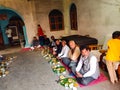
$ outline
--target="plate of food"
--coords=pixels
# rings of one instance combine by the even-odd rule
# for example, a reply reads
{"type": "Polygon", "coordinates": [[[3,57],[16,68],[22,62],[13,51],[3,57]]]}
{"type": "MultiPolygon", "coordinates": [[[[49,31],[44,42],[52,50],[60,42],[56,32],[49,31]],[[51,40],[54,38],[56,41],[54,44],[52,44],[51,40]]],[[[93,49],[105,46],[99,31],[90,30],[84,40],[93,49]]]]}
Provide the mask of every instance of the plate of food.
{"type": "Polygon", "coordinates": [[[66,88],[71,88],[78,87],[78,84],[75,78],[67,77],[69,78],[66,78],[60,79],[60,84],[66,88]]]}
{"type": "Polygon", "coordinates": [[[59,64],[60,62],[57,58],[53,58],[48,62],[51,64],[56,65],[54,64],[59,64]]]}
{"type": "Polygon", "coordinates": [[[65,72],[66,70],[67,69],[63,66],[59,65],[56,65],[52,66],[53,73],[54,71],[56,74],[60,74],[65,72]]]}

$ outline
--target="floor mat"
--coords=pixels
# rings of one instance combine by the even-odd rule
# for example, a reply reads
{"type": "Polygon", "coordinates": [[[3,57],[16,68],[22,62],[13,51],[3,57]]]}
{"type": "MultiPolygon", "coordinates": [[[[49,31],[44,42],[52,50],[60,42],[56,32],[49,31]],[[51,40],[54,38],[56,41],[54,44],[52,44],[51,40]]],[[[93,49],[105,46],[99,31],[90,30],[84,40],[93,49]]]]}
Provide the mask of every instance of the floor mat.
{"type": "Polygon", "coordinates": [[[28,48],[22,48],[21,51],[22,52],[28,51],[32,49],[28,48]]]}
{"type": "MultiPolygon", "coordinates": [[[[99,83],[104,81],[108,79],[104,74],[105,73],[101,72],[99,78],[98,79],[93,81],[89,84],[87,86],[91,86],[99,83]]],[[[64,67],[69,71],[69,67],[67,66],[60,60],[64,67]]],[[[78,85],[81,87],[87,87],[85,86],[80,84],[78,85]]],[[[75,77],[74,74],[73,77],[75,77]]]]}
{"type": "MultiPolygon", "coordinates": [[[[100,75],[101,76],[97,79],[93,81],[89,84],[87,86],[91,86],[97,84],[106,80],[107,80],[107,78],[101,71],[100,75]]],[[[80,87],[87,87],[85,86],[80,84],[79,83],[80,87]]]]}

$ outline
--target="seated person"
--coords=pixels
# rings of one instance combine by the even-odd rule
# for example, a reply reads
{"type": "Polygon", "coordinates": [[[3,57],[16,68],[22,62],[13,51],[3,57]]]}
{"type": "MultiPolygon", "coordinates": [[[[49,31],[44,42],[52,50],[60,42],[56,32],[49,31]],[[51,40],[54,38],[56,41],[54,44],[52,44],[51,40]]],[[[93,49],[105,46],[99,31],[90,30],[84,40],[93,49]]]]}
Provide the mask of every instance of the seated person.
{"type": "Polygon", "coordinates": [[[86,46],[81,46],[80,51],[81,49],[81,55],[80,59],[76,68],[76,78],[78,82],[79,83],[83,85],[87,85],[94,80],[98,78],[100,74],[99,67],[97,59],[94,55],[92,55],[88,47],[86,46]]]}
{"type": "Polygon", "coordinates": [[[0,56],[0,63],[3,59],[4,61],[4,58],[1,54],[0,56]]]}
{"type": "Polygon", "coordinates": [[[64,40],[62,40],[62,49],[60,53],[59,53],[57,57],[58,59],[62,59],[63,61],[64,58],[68,58],[68,53],[70,49],[66,43],[66,41],[64,40]]]}
{"type": "Polygon", "coordinates": [[[45,35],[44,36],[44,42],[45,46],[50,46],[50,42],[49,38],[45,35]]]}
{"type": "Polygon", "coordinates": [[[71,71],[75,74],[76,70],[75,70],[77,65],[78,59],[80,55],[80,51],[79,46],[75,43],[76,42],[72,40],[70,41],[69,42],[70,49],[68,54],[68,58],[65,58],[63,61],[63,63],[67,65],[69,68],[70,66],[71,71]]]}
{"type": "Polygon", "coordinates": [[[53,55],[57,56],[61,51],[62,49],[62,45],[59,39],[56,39],[55,43],[56,45],[56,47],[53,47],[53,55]]]}
{"type": "Polygon", "coordinates": [[[32,46],[31,45],[31,50],[37,49],[37,48],[41,47],[39,43],[39,39],[38,41],[37,37],[33,37],[32,46]]]}
{"type": "Polygon", "coordinates": [[[52,48],[56,46],[55,40],[56,42],[56,40],[54,36],[51,36],[51,40],[50,47],[52,48]]]}

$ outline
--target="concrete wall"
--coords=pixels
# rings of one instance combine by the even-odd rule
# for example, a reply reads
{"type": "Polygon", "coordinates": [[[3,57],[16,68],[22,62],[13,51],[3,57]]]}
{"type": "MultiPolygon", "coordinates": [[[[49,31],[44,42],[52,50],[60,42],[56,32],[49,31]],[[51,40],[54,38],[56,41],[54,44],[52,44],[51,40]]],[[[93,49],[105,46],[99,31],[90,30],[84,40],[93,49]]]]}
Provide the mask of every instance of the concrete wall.
{"type": "Polygon", "coordinates": [[[36,11],[37,19],[37,23],[41,25],[42,29],[44,30],[46,35],[49,37],[52,35],[53,35],[57,38],[58,38],[62,35],[64,34],[65,30],[57,31],[50,31],[49,21],[49,17],[48,16],[50,12],[54,9],[58,9],[59,10],[63,13],[63,4],[62,0],[37,0],[35,1],[36,11]]]}
{"type": "Polygon", "coordinates": [[[78,23],[79,33],[83,35],[88,34],[93,37],[96,37],[98,39],[100,44],[104,44],[103,43],[105,39],[105,36],[112,33],[113,31],[118,30],[120,31],[120,0],[73,0],[73,1],[76,5],[77,6],[78,18],[78,23]]]}
{"type": "Polygon", "coordinates": [[[24,20],[24,21],[26,28],[28,40],[29,44],[31,42],[32,38],[35,34],[36,25],[35,24],[35,20],[33,16],[34,16],[34,12],[33,14],[34,10],[34,7],[32,3],[34,2],[29,2],[26,0],[0,0],[0,6],[2,6],[8,8],[9,8],[15,11],[20,15],[21,15],[24,20]]]}
{"type": "Polygon", "coordinates": [[[40,23],[43,29],[50,38],[51,35],[55,35],[55,37],[59,37],[64,35],[79,34],[84,35],[88,35],[88,34],[92,37],[98,38],[99,44],[103,44],[106,36],[116,30],[120,30],[120,7],[119,9],[120,4],[119,0],[40,0],[36,0],[36,5],[35,3],[36,8],[37,18],[37,23],[40,23]],[[49,20],[48,16],[49,12],[53,9],[58,9],[64,14],[65,26],[65,30],[61,31],[50,31],[49,20]],[[77,9],[78,31],[75,31],[70,29],[69,10],[70,6],[73,2],[76,5],[77,9]]]}
{"type": "Polygon", "coordinates": [[[30,43],[31,41],[33,36],[36,35],[37,31],[37,24],[41,24],[42,27],[45,32],[45,33],[49,38],[52,34],[53,35],[57,38],[58,38],[63,35],[78,34],[84,35],[88,34],[93,37],[96,37],[99,41],[100,44],[103,44],[105,38],[104,38],[107,34],[111,34],[112,32],[116,30],[120,30],[120,0],[28,0],[30,1],[24,0],[0,0],[0,5],[11,8],[17,11],[24,19],[25,25],[27,30],[28,40],[30,43]],[[65,30],[59,31],[50,31],[49,20],[48,16],[51,10],[53,10],[54,9],[58,9],[63,13],[65,22],[65,30]],[[78,30],[79,31],[72,31],[70,30],[69,17],[69,10],[70,6],[73,2],[76,5],[77,9],[78,30]]]}

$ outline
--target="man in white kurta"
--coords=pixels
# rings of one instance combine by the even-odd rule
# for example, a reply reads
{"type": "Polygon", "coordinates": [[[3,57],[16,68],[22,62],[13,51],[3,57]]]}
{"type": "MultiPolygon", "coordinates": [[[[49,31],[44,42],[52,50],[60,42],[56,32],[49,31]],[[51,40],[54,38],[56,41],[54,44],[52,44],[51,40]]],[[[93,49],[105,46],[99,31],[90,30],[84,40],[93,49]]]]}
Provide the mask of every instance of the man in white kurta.
{"type": "Polygon", "coordinates": [[[58,54],[58,58],[62,59],[63,58],[67,58],[68,57],[68,53],[70,49],[66,43],[66,41],[64,40],[62,40],[62,49],[60,53],[58,54]]]}
{"type": "Polygon", "coordinates": [[[83,48],[81,45],[81,49],[79,50],[81,50],[81,54],[82,54],[79,61],[77,66],[76,69],[76,75],[78,83],[85,85],[87,85],[94,80],[98,78],[100,74],[98,62],[97,58],[93,55],[91,54],[89,48],[87,46],[83,46],[83,48]]]}
{"type": "Polygon", "coordinates": [[[13,45],[13,41],[12,34],[12,30],[9,28],[6,29],[6,34],[8,38],[10,46],[11,45],[13,45]]]}

